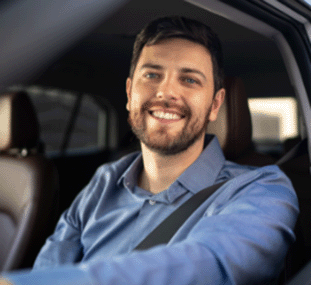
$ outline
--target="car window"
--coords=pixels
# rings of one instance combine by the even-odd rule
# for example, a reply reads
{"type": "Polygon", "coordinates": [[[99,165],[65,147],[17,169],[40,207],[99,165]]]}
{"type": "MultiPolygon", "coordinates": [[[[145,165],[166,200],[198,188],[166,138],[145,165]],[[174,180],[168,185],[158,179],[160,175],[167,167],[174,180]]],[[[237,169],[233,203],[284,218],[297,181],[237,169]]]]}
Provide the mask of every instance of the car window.
{"type": "Polygon", "coordinates": [[[105,141],[105,134],[107,130],[107,115],[105,110],[101,109],[99,105],[95,103],[92,97],[88,94],[84,94],[79,111],[78,115],[75,122],[68,146],[68,150],[78,150],[82,148],[88,148],[88,149],[104,147],[106,146],[105,141]]]}
{"type": "Polygon", "coordinates": [[[302,0],[310,6],[311,9],[311,0],[302,0]]]}
{"type": "Polygon", "coordinates": [[[259,152],[281,154],[284,150],[284,144],[288,141],[295,139],[299,134],[298,111],[297,99],[293,97],[271,97],[269,98],[248,98],[249,106],[252,120],[253,140],[256,147],[259,152]]]}
{"type": "Polygon", "coordinates": [[[9,89],[12,90],[22,90],[26,91],[32,100],[37,113],[40,125],[41,139],[44,145],[46,153],[51,155],[60,154],[63,152],[69,153],[75,151],[87,151],[105,148],[107,146],[105,133],[107,129],[107,117],[106,110],[96,102],[90,94],[79,94],[74,92],[52,88],[46,88],[38,86],[30,86],[28,87],[16,86],[9,89]]]}

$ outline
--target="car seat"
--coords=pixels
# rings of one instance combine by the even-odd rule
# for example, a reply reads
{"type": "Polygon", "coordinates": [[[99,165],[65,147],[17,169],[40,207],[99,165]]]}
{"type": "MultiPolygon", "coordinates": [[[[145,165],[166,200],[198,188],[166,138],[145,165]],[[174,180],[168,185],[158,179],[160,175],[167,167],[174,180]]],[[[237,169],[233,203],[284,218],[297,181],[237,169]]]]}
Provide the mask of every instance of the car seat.
{"type": "Polygon", "coordinates": [[[224,152],[226,159],[242,164],[258,166],[273,164],[275,160],[271,156],[259,153],[255,151],[252,141],[252,128],[251,117],[248,104],[248,99],[242,79],[237,77],[227,77],[224,83],[226,91],[226,94],[224,102],[219,111],[219,113],[216,121],[210,122],[207,128],[207,133],[214,134],[216,135],[224,152]]]}
{"type": "Polygon", "coordinates": [[[54,222],[53,218],[57,205],[58,181],[56,169],[53,164],[40,153],[39,140],[39,124],[32,104],[26,93],[22,92],[6,93],[0,95],[0,229],[0,271],[7,271],[18,268],[30,267],[54,222]]]}

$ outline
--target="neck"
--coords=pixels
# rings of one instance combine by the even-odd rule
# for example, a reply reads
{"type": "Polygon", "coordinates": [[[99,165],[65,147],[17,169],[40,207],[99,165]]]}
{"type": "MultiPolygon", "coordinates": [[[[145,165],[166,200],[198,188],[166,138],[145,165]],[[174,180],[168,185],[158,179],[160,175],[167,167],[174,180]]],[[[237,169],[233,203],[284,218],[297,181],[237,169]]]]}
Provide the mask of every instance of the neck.
{"type": "Polygon", "coordinates": [[[204,141],[204,137],[198,140],[191,146],[186,150],[178,154],[172,155],[162,155],[151,150],[142,143],[141,146],[142,148],[143,166],[142,172],[140,173],[138,181],[138,185],[142,188],[151,192],[155,194],[164,191],[198,158],[201,153],[203,149],[204,141]]]}

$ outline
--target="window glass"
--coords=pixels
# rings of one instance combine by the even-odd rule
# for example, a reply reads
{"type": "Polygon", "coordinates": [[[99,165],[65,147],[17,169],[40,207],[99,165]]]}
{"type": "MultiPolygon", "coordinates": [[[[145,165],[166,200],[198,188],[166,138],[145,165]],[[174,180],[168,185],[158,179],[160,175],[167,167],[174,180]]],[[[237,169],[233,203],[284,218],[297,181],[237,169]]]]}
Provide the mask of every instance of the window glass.
{"type": "Polygon", "coordinates": [[[298,108],[296,99],[292,97],[284,97],[280,98],[251,98],[248,100],[251,114],[253,133],[253,140],[256,146],[260,148],[261,147],[274,144],[275,145],[282,145],[286,140],[294,138],[299,135],[298,122],[298,108]]]}
{"type": "Polygon", "coordinates": [[[102,109],[95,103],[92,97],[87,94],[86,93],[83,97],[77,118],[75,122],[72,134],[70,138],[69,149],[70,150],[82,148],[96,148],[101,145],[105,147],[105,142],[104,138],[106,129],[106,115],[102,109]]]}
{"type": "MultiPolygon", "coordinates": [[[[32,100],[38,116],[40,127],[40,137],[43,143],[46,152],[52,154],[56,154],[60,152],[65,139],[65,135],[68,129],[78,96],[78,94],[70,91],[48,88],[44,88],[37,86],[24,87],[20,86],[16,86],[9,89],[14,91],[25,90],[32,100]]],[[[95,103],[91,95],[84,93],[69,136],[66,152],[81,150],[88,150],[105,146],[105,133],[107,129],[106,125],[107,121],[105,109],[95,103]]]]}
{"type": "Polygon", "coordinates": [[[40,135],[41,139],[44,143],[45,149],[47,152],[60,150],[61,145],[66,128],[66,124],[69,120],[75,100],[75,95],[69,92],[65,92],[55,89],[45,89],[35,86],[27,88],[27,94],[31,97],[36,110],[40,125],[40,135]]]}
{"type": "Polygon", "coordinates": [[[304,0],[304,2],[308,4],[310,7],[311,9],[311,0],[304,0]]]}

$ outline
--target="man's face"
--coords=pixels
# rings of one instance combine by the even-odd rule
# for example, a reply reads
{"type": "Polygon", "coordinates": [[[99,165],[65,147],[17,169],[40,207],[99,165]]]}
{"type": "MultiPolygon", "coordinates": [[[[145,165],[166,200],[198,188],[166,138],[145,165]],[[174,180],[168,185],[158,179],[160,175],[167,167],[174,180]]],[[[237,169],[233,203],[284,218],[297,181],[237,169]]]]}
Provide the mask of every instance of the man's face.
{"type": "Polygon", "coordinates": [[[142,51],[132,78],[127,79],[126,89],[128,98],[127,108],[129,112],[129,122],[138,139],[149,148],[159,153],[166,155],[176,154],[187,149],[191,145],[199,140],[204,141],[204,136],[208,122],[215,120],[224,96],[224,89],[218,91],[213,101],[214,89],[213,70],[211,56],[204,46],[184,39],[166,39],[157,44],[144,47],[142,51]]]}

